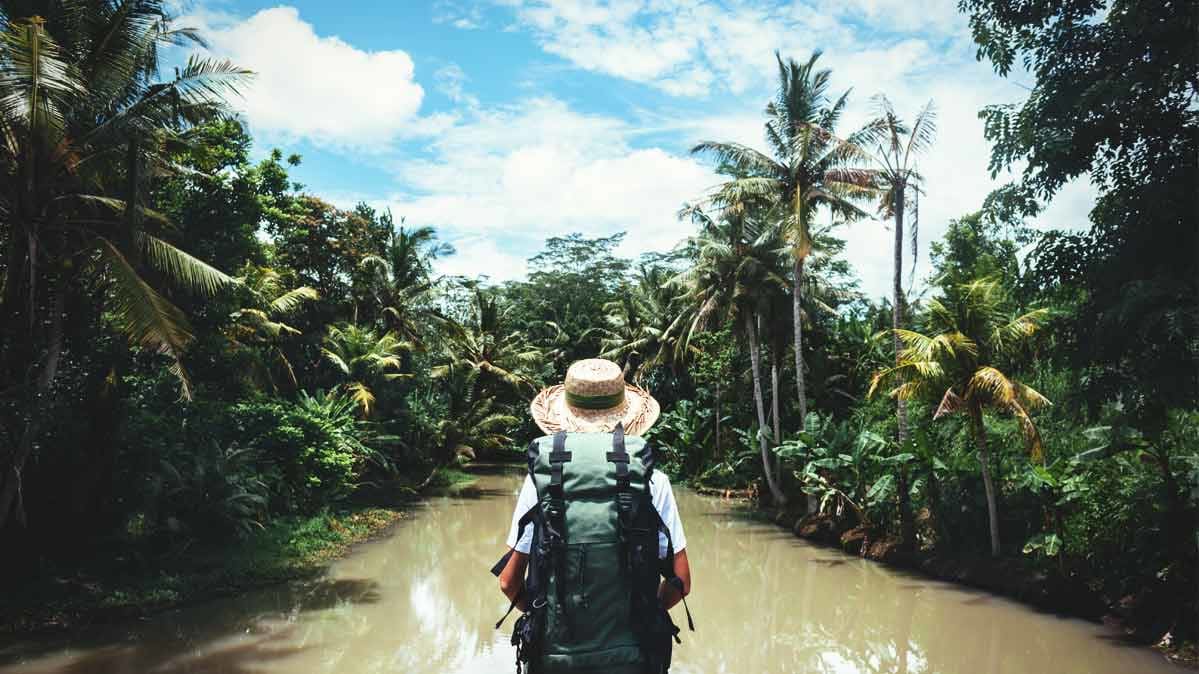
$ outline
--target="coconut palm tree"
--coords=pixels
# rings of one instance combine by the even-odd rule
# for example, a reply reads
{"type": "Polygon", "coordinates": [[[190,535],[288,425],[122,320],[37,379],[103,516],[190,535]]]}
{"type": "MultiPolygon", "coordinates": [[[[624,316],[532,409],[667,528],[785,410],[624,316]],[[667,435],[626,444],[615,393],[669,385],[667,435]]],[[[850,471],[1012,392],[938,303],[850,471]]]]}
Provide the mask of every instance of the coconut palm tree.
{"type": "MultiPolygon", "coordinates": [[[[805,330],[812,328],[818,316],[836,317],[838,306],[856,297],[853,283],[844,279],[844,260],[837,258],[844,248],[844,241],[835,237],[832,232],[837,225],[831,224],[812,228],[812,248],[806,262],[801,305],[799,316],[805,330]]],[[[763,312],[765,336],[770,345],[771,361],[773,430],[776,445],[781,444],[779,380],[786,350],[790,342],[794,309],[791,292],[772,292],[763,312]]],[[[824,390],[827,381],[811,381],[811,362],[805,362],[805,393],[824,390]]],[[[779,268],[775,272],[781,277],[787,277],[789,269],[779,268]]],[[[778,262],[786,264],[788,260],[780,257],[778,262]]]]}
{"type": "Polygon", "coordinates": [[[711,155],[732,179],[718,187],[710,199],[719,204],[761,202],[775,209],[790,247],[792,259],[793,344],[801,428],[807,409],[803,355],[802,294],[805,262],[812,250],[812,230],[818,210],[822,208],[843,219],[855,219],[866,214],[852,202],[869,197],[876,192],[874,171],[866,166],[869,156],[858,143],[865,138],[859,133],[842,140],[833,133],[848,100],[848,91],[831,102],[827,94],[831,70],[815,68],[821,52],[817,51],[803,64],[777,56],[779,83],[776,98],[767,105],[765,131],[770,150],[769,154],[737,143],[705,141],[694,146],[691,152],[711,155]]]}
{"type": "Polygon", "coordinates": [[[447,409],[443,419],[438,423],[438,431],[442,440],[442,450],[439,462],[443,464],[456,458],[473,459],[481,454],[494,452],[511,445],[513,439],[506,434],[508,430],[516,427],[521,423],[519,418],[501,411],[494,396],[479,396],[476,384],[480,374],[479,370],[458,366],[450,366],[442,379],[446,396],[447,409]]]}
{"type": "Polygon", "coordinates": [[[256,359],[254,377],[272,391],[280,391],[272,372],[277,370],[286,377],[287,390],[294,391],[298,386],[293,368],[282,347],[284,340],[302,334],[299,330],[286,323],[307,303],[320,299],[316,289],[304,286],[288,290],[281,274],[272,268],[247,264],[238,278],[248,299],[246,306],[229,314],[231,322],[225,329],[225,334],[235,348],[248,348],[260,353],[263,357],[256,359]]]}
{"type": "Polygon", "coordinates": [[[927,309],[927,334],[905,329],[893,330],[903,346],[897,364],[877,372],[872,379],[869,395],[885,387],[893,397],[909,400],[932,394],[941,397],[934,419],[955,413],[964,414],[969,420],[986,492],[992,555],[999,556],[1000,548],[996,490],[991,472],[991,458],[984,425],[984,412],[1005,412],[1013,415],[1019,422],[1025,438],[1027,451],[1034,460],[1042,459],[1042,441],[1030,412],[1050,403],[1043,395],[1000,370],[1004,358],[1025,344],[1039,329],[1048,312],[1041,308],[1017,315],[1009,314],[1007,299],[997,279],[981,279],[954,288],[943,297],[930,300],[927,309]]]}
{"type": "Polygon", "coordinates": [[[476,287],[471,315],[467,323],[449,322],[449,334],[444,347],[447,364],[432,368],[433,377],[449,376],[453,367],[465,367],[481,374],[476,385],[485,392],[492,383],[500,383],[514,390],[530,394],[534,392],[535,386],[525,373],[527,368],[541,362],[543,355],[541,351],[528,343],[523,333],[512,328],[505,309],[496,294],[476,287]]]}
{"type": "Polygon", "coordinates": [[[424,329],[431,321],[445,319],[432,304],[432,297],[440,284],[441,279],[432,275],[432,263],[440,257],[453,254],[455,249],[448,243],[438,242],[435,230],[430,227],[406,228],[401,225],[390,237],[385,246],[383,254],[367,256],[360,263],[360,267],[369,274],[369,288],[379,306],[385,325],[399,337],[419,347],[423,346],[424,329]]]}
{"type": "Polygon", "coordinates": [[[767,486],[775,502],[781,505],[787,502],[780,485],[779,467],[771,461],[762,383],[759,320],[773,293],[786,290],[787,282],[777,271],[780,257],[786,253],[777,228],[766,226],[749,218],[745,209],[727,208],[719,219],[708,220],[709,225],[687,244],[697,255],[693,266],[676,277],[676,282],[685,289],[684,300],[693,307],[691,323],[682,339],[689,342],[693,335],[714,325],[730,322],[738,327],[750,353],[754,400],[758,419],[757,437],[767,486]]]}
{"type": "Polygon", "coordinates": [[[20,431],[12,449],[0,456],[0,528],[5,524],[15,504],[18,517],[23,520],[20,474],[37,438],[65,347],[66,311],[104,313],[133,343],[166,355],[186,397],[192,392],[181,359],[193,335],[184,314],[152,284],[151,278],[200,296],[210,295],[233,283],[231,278],[154,235],[163,228],[163,219],[140,201],[147,173],[173,170],[166,153],[191,140],[191,131],[199,124],[226,113],[225,97],[234,93],[249,73],[226,62],[192,57],[167,80],[159,79],[160,48],[199,43],[194,31],[174,28],[164,2],[153,0],[81,3],[61,1],[0,3],[0,222],[7,231],[0,304],[0,391],[21,391],[20,431]]]}
{"type": "Polygon", "coordinates": [[[412,345],[399,339],[392,333],[378,335],[373,329],[352,324],[343,324],[330,327],[324,341],[325,346],[320,350],[326,360],[334,366],[346,380],[344,386],[364,418],[370,416],[376,401],[375,386],[379,380],[392,381],[411,376],[401,373],[401,359],[404,352],[411,350],[412,345]]]}
{"type": "Polygon", "coordinates": [[[671,329],[677,314],[673,310],[678,298],[670,284],[670,272],[663,266],[643,265],[634,280],[620,298],[604,305],[606,326],[600,326],[602,357],[622,362],[626,376],[639,384],[645,372],[659,366],[674,366],[675,362],[677,331],[671,329]]]}
{"type": "MultiPolygon", "coordinates": [[[[894,217],[892,328],[895,332],[903,327],[903,314],[906,303],[902,287],[905,214],[908,208],[906,197],[908,189],[918,190],[921,178],[915,167],[917,157],[931,146],[936,130],[936,113],[931,101],[920,110],[910,125],[901,119],[886,96],[880,95],[875,98],[876,116],[867,126],[874,147],[879,181],[885,187],[879,209],[885,217],[894,217]]],[[[898,485],[901,519],[901,537],[904,545],[909,547],[914,544],[914,518],[911,510],[906,468],[900,467],[898,475],[898,485]]],[[[908,440],[908,424],[906,400],[898,398],[896,402],[897,434],[898,445],[903,452],[908,440]]],[[[914,220],[910,233],[913,269],[916,261],[918,236],[918,220],[914,220]]],[[[898,334],[893,332],[893,345],[898,366],[901,343],[898,334]]]]}

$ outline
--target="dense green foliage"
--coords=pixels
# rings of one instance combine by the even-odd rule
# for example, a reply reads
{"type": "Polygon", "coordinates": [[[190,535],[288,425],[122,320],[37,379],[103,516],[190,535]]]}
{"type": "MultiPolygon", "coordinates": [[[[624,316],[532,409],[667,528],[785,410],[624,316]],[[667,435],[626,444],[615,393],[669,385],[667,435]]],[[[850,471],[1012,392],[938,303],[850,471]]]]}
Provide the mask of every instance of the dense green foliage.
{"type": "Polygon", "coordinates": [[[113,544],[153,553],[249,535],[356,500],[388,498],[431,482],[437,468],[512,452],[536,433],[525,407],[538,387],[559,381],[571,361],[603,354],[659,397],[664,413],[651,434],[670,473],[695,485],[749,490],[768,502],[896,539],[909,554],[1005,555],[1116,600],[1146,593],[1167,594],[1168,629],[1194,630],[1195,512],[1199,502],[1199,238],[1196,234],[1195,4],[1099,3],[964,0],[981,53],[1003,74],[1024,62],[1037,82],[1025,105],[984,109],[996,171],[1024,161],[1024,176],[956,220],[932,247],[926,298],[906,298],[900,285],[907,190],[938,194],[916,171],[917,156],[934,142],[931,106],[909,125],[882,99],[879,118],[842,139],[835,134],[848,95],[828,96],[829,70],[780,58],[778,96],[767,105],[764,151],[715,140],[698,145],[728,181],[680,208],[695,232],[675,249],[628,261],[615,253],[623,237],[558,236],[530,259],[528,279],[504,283],[437,276],[435,262],[454,251],[427,227],[411,227],[367,206],[340,210],[293,183],[288,171],[302,160],[279,153],[251,162],[251,139],[221,97],[244,74],[233,65],[196,61],[161,86],[152,46],[191,38],[171,31],[161,2],[129,3],[142,20],[126,24],[108,3],[44,3],[43,22],[0,3],[0,175],[0,291],[0,534],[7,563],[20,568],[113,544]],[[845,228],[870,226],[865,209],[877,204],[896,228],[894,293],[887,301],[864,297],[843,254],[845,228]],[[1085,173],[1101,190],[1088,232],[1038,231],[1023,224],[1066,180],[1085,173]],[[148,90],[173,92],[162,106],[138,103],[148,90]],[[95,159],[78,168],[53,147],[95,159]],[[96,45],[105,27],[123,39],[96,45]],[[95,12],[82,24],[71,11],[95,12]]]}

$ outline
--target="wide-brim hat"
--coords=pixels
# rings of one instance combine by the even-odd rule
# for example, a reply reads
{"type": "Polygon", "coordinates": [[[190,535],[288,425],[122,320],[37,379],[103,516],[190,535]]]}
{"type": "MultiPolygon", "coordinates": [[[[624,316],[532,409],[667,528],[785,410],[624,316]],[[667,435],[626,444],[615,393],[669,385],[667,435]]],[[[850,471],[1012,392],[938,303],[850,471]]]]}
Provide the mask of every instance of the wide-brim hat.
{"type": "Polygon", "coordinates": [[[577,361],[568,369],[564,383],[543,389],[531,402],[530,411],[535,422],[545,433],[552,434],[559,431],[576,432],[611,432],[619,422],[627,434],[641,435],[655,423],[660,413],[659,403],[645,390],[625,382],[621,368],[612,361],[597,358],[577,361]]]}

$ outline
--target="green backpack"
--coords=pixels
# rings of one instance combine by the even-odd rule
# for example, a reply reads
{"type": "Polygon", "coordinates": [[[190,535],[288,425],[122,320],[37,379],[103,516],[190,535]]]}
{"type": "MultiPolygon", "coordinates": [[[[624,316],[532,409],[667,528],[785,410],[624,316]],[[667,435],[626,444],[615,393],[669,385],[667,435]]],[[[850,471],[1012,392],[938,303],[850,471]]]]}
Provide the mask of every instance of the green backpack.
{"type": "MultiPolygon", "coordinates": [[[[619,425],[614,433],[560,433],[535,440],[528,447],[528,469],[537,493],[537,505],[520,519],[518,541],[526,526],[533,526],[533,540],[523,594],[527,610],[516,623],[512,641],[517,650],[517,673],[525,666],[528,674],[557,674],[565,672],[591,672],[609,674],[663,674],[669,670],[672,643],[679,631],[657,597],[661,577],[682,591],[682,581],[673,573],[673,547],[668,531],[652,503],[649,484],[654,462],[653,452],[640,437],[626,436],[619,425]],[[659,532],[665,532],[668,543],[668,558],[659,561],[659,532]]],[[[694,629],[688,610],[688,625],[694,629]]]]}

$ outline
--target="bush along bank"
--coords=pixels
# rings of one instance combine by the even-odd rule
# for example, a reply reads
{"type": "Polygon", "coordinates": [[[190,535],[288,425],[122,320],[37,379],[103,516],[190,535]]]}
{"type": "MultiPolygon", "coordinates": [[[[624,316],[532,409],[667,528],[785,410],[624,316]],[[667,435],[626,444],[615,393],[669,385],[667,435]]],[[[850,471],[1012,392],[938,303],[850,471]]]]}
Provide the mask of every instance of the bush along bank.
{"type": "Polygon", "coordinates": [[[155,553],[147,549],[92,550],[79,562],[44,569],[35,582],[5,589],[0,608],[0,637],[45,633],[142,617],[195,602],[229,596],[280,583],[318,577],[331,561],[347,553],[354,545],[381,535],[406,516],[404,510],[392,507],[361,507],[309,516],[281,517],[231,543],[196,544],[155,553]]]}
{"type": "Polygon", "coordinates": [[[161,538],[113,540],[88,547],[68,562],[60,556],[47,558],[32,581],[5,586],[0,594],[0,639],[57,632],[93,625],[144,617],[197,602],[231,596],[282,583],[317,581],[332,562],[350,553],[356,545],[386,536],[409,516],[407,506],[425,491],[469,487],[475,477],[457,468],[441,468],[424,480],[420,490],[398,483],[380,487],[338,507],[330,506],[314,514],[277,516],[236,536],[219,539],[198,539],[188,536],[165,543],[161,538]]]}

